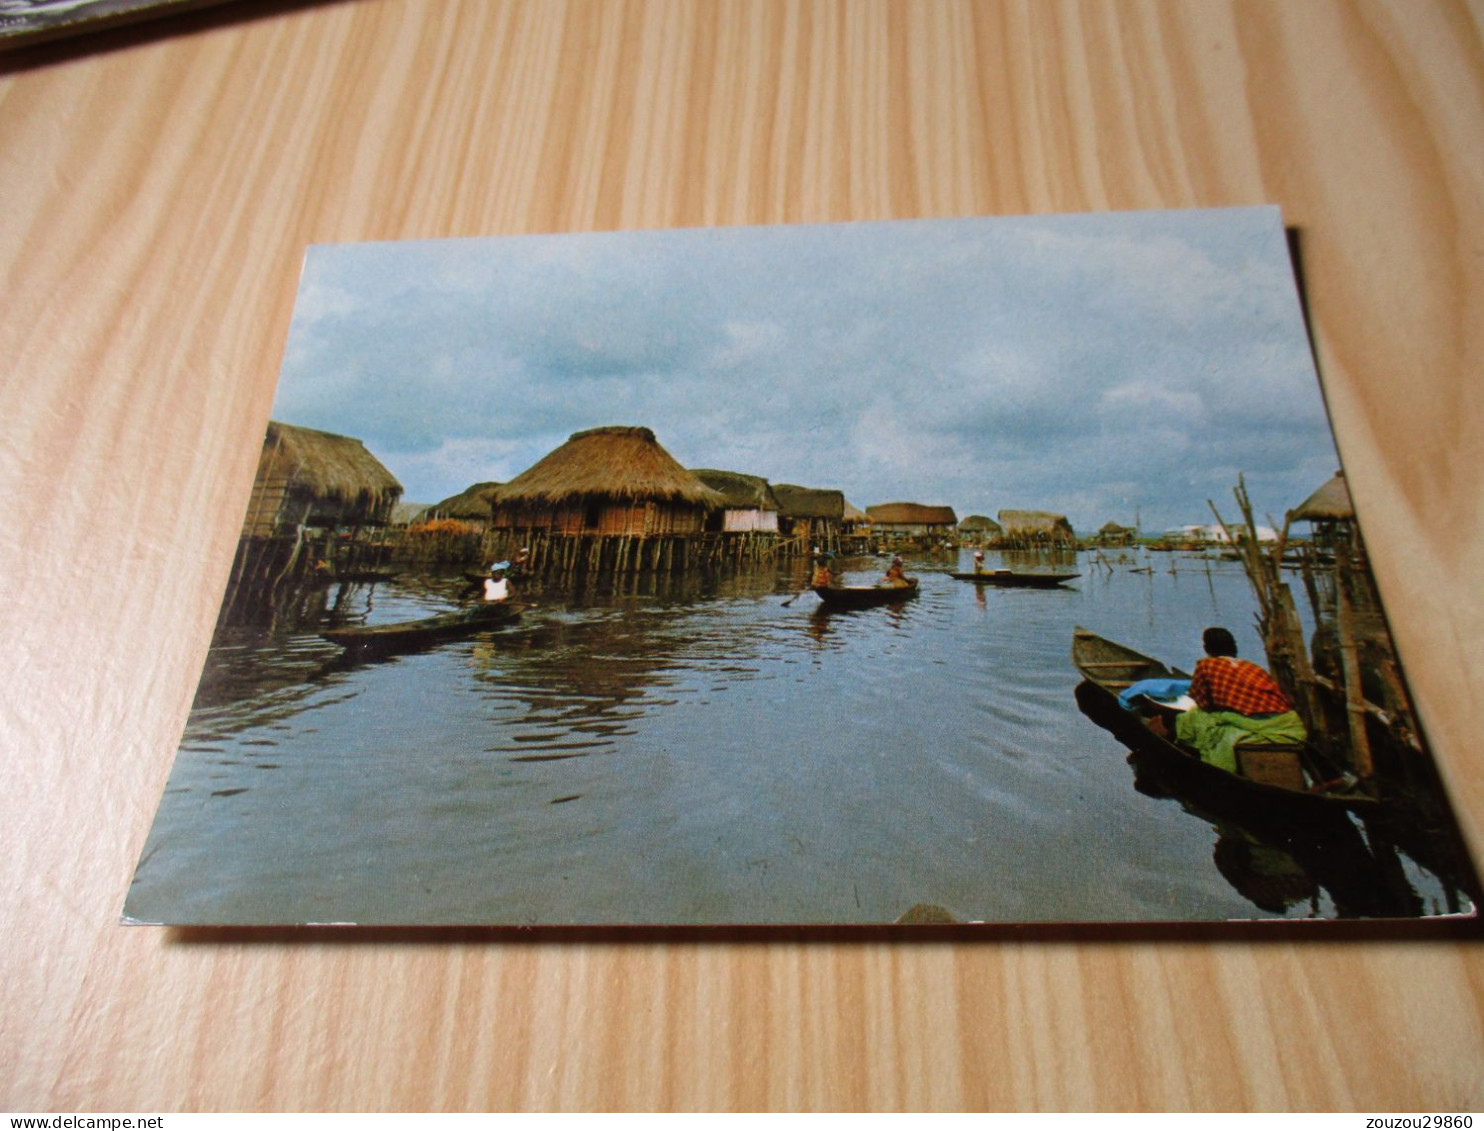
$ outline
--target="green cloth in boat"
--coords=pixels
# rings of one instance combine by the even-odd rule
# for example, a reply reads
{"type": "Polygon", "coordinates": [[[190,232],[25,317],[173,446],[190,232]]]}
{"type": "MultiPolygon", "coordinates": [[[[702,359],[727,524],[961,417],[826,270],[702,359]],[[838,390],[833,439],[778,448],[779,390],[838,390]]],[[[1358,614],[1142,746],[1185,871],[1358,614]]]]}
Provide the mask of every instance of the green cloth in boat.
{"type": "Polygon", "coordinates": [[[1239,742],[1258,742],[1278,745],[1303,743],[1308,736],[1297,713],[1292,711],[1266,717],[1253,717],[1227,711],[1209,712],[1198,708],[1181,713],[1176,720],[1176,736],[1179,741],[1196,749],[1203,761],[1233,773],[1237,771],[1235,747],[1239,742]]]}

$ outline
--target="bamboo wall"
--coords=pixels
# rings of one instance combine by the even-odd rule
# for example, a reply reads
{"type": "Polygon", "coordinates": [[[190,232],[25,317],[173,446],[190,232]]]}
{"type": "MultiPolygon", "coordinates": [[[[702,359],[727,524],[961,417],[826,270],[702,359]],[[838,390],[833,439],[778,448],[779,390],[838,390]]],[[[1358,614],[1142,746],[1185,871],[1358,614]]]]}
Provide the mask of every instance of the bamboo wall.
{"type": "Polygon", "coordinates": [[[656,501],[605,501],[587,504],[577,503],[548,508],[517,506],[496,507],[492,524],[495,529],[521,530],[564,535],[641,537],[654,535],[699,533],[704,529],[706,513],[702,508],[679,503],[656,501]]]}

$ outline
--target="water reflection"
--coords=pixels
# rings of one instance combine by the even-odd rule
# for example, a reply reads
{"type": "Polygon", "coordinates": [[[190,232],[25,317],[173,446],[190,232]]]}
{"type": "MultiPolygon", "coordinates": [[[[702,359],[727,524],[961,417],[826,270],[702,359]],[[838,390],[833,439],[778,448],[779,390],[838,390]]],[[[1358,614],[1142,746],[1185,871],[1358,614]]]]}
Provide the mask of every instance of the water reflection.
{"type": "Polygon", "coordinates": [[[1399,867],[1394,849],[1383,840],[1365,836],[1353,817],[1343,811],[1296,820],[1270,817],[1249,803],[1221,805],[1207,794],[1197,801],[1188,786],[1162,773],[1156,761],[1138,752],[1128,755],[1136,789],[1150,797],[1175,799],[1184,811],[1208,823],[1216,834],[1211,857],[1221,875],[1259,910],[1282,915],[1303,904],[1307,916],[1326,914],[1341,917],[1414,917],[1424,912],[1422,900],[1399,867]],[[1326,893],[1331,903],[1322,908],[1319,893],[1326,893]]]}
{"type": "MultiPolygon", "coordinates": [[[[577,592],[521,592],[534,605],[517,624],[376,664],[348,665],[317,631],[326,624],[379,624],[447,611],[463,594],[459,576],[407,577],[335,593],[300,621],[271,629],[219,631],[129,906],[130,915],[184,922],[893,922],[914,904],[938,904],[959,918],[1007,921],[1230,918],[1258,915],[1409,914],[1457,905],[1456,889],[1431,871],[1443,857],[1396,832],[1346,825],[1315,841],[1167,800],[1142,775],[1131,790],[1123,750],[1076,711],[1068,652],[1073,624],[1086,623],[1175,659],[1195,650],[1206,623],[1229,623],[1247,653],[1258,651],[1245,577],[1220,563],[1146,573],[1041,555],[1004,555],[1006,568],[1054,568],[1083,573],[1074,588],[988,589],[947,576],[973,565],[965,558],[909,562],[923,589],[911,604],[829,612],[808,592],[798,566],[712,578],[600,580],[577,592]]],[[[846,583],[871,584],[886,560],[845,562],[846,583]]]]}

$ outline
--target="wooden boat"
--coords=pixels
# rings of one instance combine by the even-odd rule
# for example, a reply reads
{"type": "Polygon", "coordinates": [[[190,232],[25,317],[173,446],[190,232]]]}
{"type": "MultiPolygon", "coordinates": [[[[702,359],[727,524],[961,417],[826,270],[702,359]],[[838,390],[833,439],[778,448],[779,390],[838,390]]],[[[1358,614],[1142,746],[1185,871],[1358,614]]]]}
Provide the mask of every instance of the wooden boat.
{"type": "MultiPolygon", "coordinates": [[[[1085,714],[1130,749],[1155,758],[1161,769],[1218,803],[1228,801],[1248,805],[1271,814],[1294,817],[1378,806],[1375,798],[1343,783],[1326,780],[1316,764],[1314,752],[1303,746],[1288,747],[1238,744],[1239,774],[1202,761],[1195,751],[1152,729],[1141,714],[1125,709],[1118,700],[1119,692],[1143,679],[1187,679],[1189,674],[1079,627],[1074,630],[1072,659],[1084,681],[1075,690],[1076,701],[1085,714]]],[[[1173,733],[1173,711],[1165,717],[1173,733]]]]}
{"type": "Polygon", "coordinates": [[[918,583],[914,578],[907,587],[875,586],[817,586],[812,589],[828,607],[844,609],[866,608],[902,602],[917,597],[919,593],[918,583]]]}
{"type": "Polygon", "coordinates": [[[491,603],[477,605],[433,617],[387,624],[322,630],[320,636],[341,646],[350,654],[361,656],[394,654],[421,650],[440,642],[511,623],[520,617],[520,606],[505,603],[491,603]]]}
{"type": "Polygon", "coordinates": [[[1006,569],[998,569],[979,573],[965,572],[952,572],[950,576],[959,580],[1004,587],[1053,588],[1064,584],[1079,577],[1080,573],[1043,573],[1019,572],[1006,569]]]}

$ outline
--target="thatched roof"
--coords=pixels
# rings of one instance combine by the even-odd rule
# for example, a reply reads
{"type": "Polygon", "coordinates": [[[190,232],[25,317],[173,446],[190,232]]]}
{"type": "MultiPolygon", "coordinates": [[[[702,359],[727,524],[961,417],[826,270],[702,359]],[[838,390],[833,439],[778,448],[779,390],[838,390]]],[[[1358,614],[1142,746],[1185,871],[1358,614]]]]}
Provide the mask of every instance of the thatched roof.
{"type": "Polygon", "coordinates": [[[847,499],[844,501],[843,520],[849,523],[859,523],[868,521],[869,517],[866,512],[857,507],[847,499]]]}
{"type": "Polygon", "coordinates": [[[1049,512],[1025,510],[1000,510],[997,517],[1007,536],[1016,537],[1033,537],[1038,536],[1070,539],[1075,537],[1072,527],[1065,516],[1049,512]]]}
{"type": "Polygon", "coordinates": [[[957,525],[957,516],[950,506],[925,505],[912,502],[895,502],[868,506],[867,513],[873,523],[929,525],[957,525]]]}
{"type": "Polygon", "coordinates": [[[766,479],[742,473],[710,469],[694,469],[693,473],[703,484],[722,495],[725,506],[734,509],[754,509],[762,511],[777,511],[779,507],[778,501],[766,479]]]}
{"type": "Polygon", "coordinates": [[[392,505],[402,493],[402,485],[365,447],[361,440],[270,420],[265,436],[258,474],[260,481],[284,481],[292,488],[306,492],[316,498],[344,503],[368,503],[373,506],[392,505]]]}
{"type": "Polygon", "coordinates": [[[1112,535],[1130,533],[1134,533],[1136,528],[1121,525],[1113,521],[1109,521],[1099,528],[1098,534],[1103,535],[1112,535]]]}
{"type": "Polygon", "coordinates": [[[427,517],[465,519],[490,519],[496,491],[501,485],[496,482],[481,482],[472,485],[461,492],[427,508],[427,517]]]}
{"type": "Polygon", "coordinates": [[[779,504],[779,512],[782,517],[797,519],[801,518],[843,521],[845,502],[843,491],[830,489],[814,489],[788,484],[775,484],[772,489],[779,504]]]}
{"type": "Polygon", "coordinates": [[[709,508],[722,506],[722,496],[704,484],[660,446],[650,428],[609,426],[573,433],[567,442],[497,490],[497,502],[502,505],[517,504],[553,505],[594,498],[683,502],[709,508]]]}
{"type": "Polygon", "coordinates": [[[392,509],[388,520],[395,525],[408,525],[424,517],[430,509],[429,505],[424,503],[400,501],[392,509]]]}
{"type": "Polygon", "coordinates": [[[984,515],[970,515],[960,522],[959,529],[968,532],[982,531],[997,532],[1001,530],[1000,524],[984,515]]]}
{"type": "Polygon", "coordinates": [[[1323,485],[1288,515],[1290,521],[1328,522],[1333,521],[1354,521],[1355,512],[1343,471],[1341,471],[1323,485]]]}

